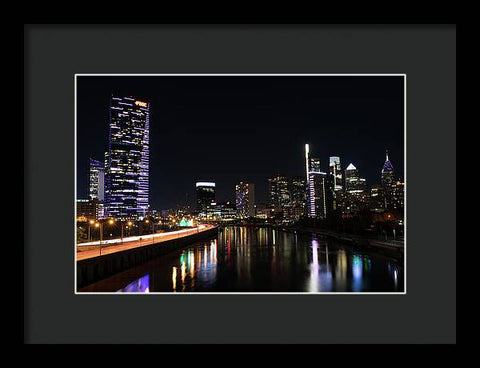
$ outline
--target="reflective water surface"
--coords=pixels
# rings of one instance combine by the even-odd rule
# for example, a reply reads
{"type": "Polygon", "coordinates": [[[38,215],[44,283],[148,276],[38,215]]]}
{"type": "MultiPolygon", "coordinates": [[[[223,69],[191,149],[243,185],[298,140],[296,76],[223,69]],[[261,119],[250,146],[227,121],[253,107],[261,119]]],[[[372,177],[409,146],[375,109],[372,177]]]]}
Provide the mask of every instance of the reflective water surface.
{"type": "Polygon", "coordinates": [[[158,258],[94,284],[78,291],[115,292],[299,292],[404,292],[404,274],[403,265],[393,259],[377,254],[362,252],[321,237],[291,233],[269,228],[228,227],[220,230],[217,238],[194,244],[183,249],[158,258]]]}

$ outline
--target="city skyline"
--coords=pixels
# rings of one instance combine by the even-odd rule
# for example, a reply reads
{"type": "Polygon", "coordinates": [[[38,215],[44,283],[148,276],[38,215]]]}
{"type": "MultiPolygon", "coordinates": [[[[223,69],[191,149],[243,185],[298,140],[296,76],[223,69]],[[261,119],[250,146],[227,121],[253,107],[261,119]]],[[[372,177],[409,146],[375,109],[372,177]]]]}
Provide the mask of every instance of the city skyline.
{"type": "MultiPolygon", "coordinates": [[[[235,200],[235,185],[241,181],[254,183],[256,188],[256,203],[267,203],[267,180],[281,173],[288,177],[305,176],[303,145],[308,142],[320,162],[320,171],[329,172],[329,157],[340,157],[342,174],[351,162],[367,180],[367,188],[381,182],[381,175],[386,149],[395,169],[395,177],[403,179],[403,146],[403,77],[336,77],[334,83],[326,77],[307,78],[297,77],[246,77],[249,81],[234,77],[190,77],[178,86],[178,78],[174,83],[177,87],[177,105],[185,93],[190,99],[168,113],[159,113],[163,108],[168,111],[171,101],[157,106],[161,93],[154,94],[148,89],[153,87],[139,77],[127,83],[129,90],[140,89],[142,84],[146,92],[135,96],[149,102],[151,106],[150,167],[151,208],[166,209],[185,204],[194,205],[194,184],[198,181],[212,181],[217,183],[217,201],[235,200]],[[261,117],[271,116],[265,127],[252,128],[252,121],[258,123],[258,118],[247,120],[237,128],[219,124],[219,118],[224,116],[216,110],[224,108],[224,104],[207,102],[214,97],[226,103],[243,117],[255,107],[259,108],[261,117]],[[330,116],[330,120],[337,120],[338,125],[306,124],[311,120],[305,113],[316,109],[314,105],[324,101],[324,110],[320,116],[330,116]],[[303,124],[293,124],[287,133],[273,123],[286,109],[292,115],[297,115],[303,124]],[[390,111],[395,106],[389,118],[383,116],[383,120],[397,121],[382,128],[379,110],[385,112],[386,104],[390,111]],[[175,142],[171,138],[183,123],[183,129],[193,131],[175,142]],[[194,123],[185,121],[187,108],[200,111],[194,123]],[[209,78],[209,87],[200,88],[198,78],[209,78]],[[281,144],[286,138],[292,135],[304,140],[281,144]],[[373,123],[360,127],[351,121],[365,121],[369,117],[373,123]],[[162,150],[171,149],[171,156],[161,155],[161,143],[166,143],[162,150]],[[180,174],[175,164],[184,167],[188,162],[187,171],[180,174]],[[346,113],[339,106],[349,107],[356,106],[356,110],[346,113]],[[263,83],[263,94],[252,90],[263,83]],[[310,97],[309,103],[302,101],[307,91],[310,97]],[[337,108],[325,108],[327,100],[337,108]],[[205,123],[205,117],[213,117],[213,123],[205,123]],[[370,108],[360,106],[358,100],[365,102],[370,108]],[[289,96],[280,98],[279,89],[289,96]],[[327,86],[334,91],[330,95],[326,90],[327,86]],[[311,93],[317,87],[322,93],[311,93]],[[245,99],[249,100],[253,105],[245,105],[245,99]],[[172,126],[172,118],[180,120],[172,126]],[[191,102],[197,96],[201,101],[191,102]],[[359,84],[359,79],[368,79],[359,84]],[[288,108],[281,107],[287,102],[288,108]],[[205,92],[210,98],[205,100],[205,92]],[[338,114],[332,117],[335,110],[338,114]]],[[[90,115],[89,121],[103,120],[109,109],[108,100],[115,85],[126,77],[81,77],[91,79],[84,84],[79,80],[78,133],[79,137],[77,176],[77,198],[85,198],[86,189],[82,182],[82,174],[88,172],[84,162],[91,158],[101,160],[97,153],[105,151],[104,134],[96,134],[104,128],[101,124],[96,124],[96,129],[91,128],[92,122],[85,127],[83,123],[90,115]],[[107,89],[107,105],[101,108],[107,89]],[[93,102],[96,93],[103,96],[93,102]],[[97,92],[86,94],[87,90],[97,92]],[[91,89],[96,83],[98,88],[91,89]],[[101,118],[92,119],[93,115],[101,118]]],[[[162,79],[162,84],[173,85],[169,77],[152,77],[162,79]]],[[[108,117],[104,125],[108,128],[108,117]]]]}
{"type": "MultiPolygon", "coordinates": [[[[403,144],[403,118],[385,127],[383,121],[395,118],[378,115],[385,108],[398,114],[404,111],[403,93],[391,90],[371,78],[362,87],[355,78],[325,79],[232,78],[210,79],[175,79],[175,85],[182,93],[173,96],[112,91],[106,104],[109,110],[107,149],[103,150],[104,164],[90,153],[102,148],[101,136],[94,128],[83,130],[90,138],[80,137],[82,149],[89,153],[87,199],[77,198],[77,263],[81,268],[76,280],[82,291],[101,290],[128,292],[217,290],[224,291],[239,290],[271,291],[302,290],[309,292],[330,291],[402,291],[404,278],[400,276],[405,236],[405,184],[401,170],[392,157],[392,146],[403,144]],[[176,251],[180,258],[167,266],[154,267],[164,275],[155,277],[155,271],[141,272],[108,287],[102,279],[170,251],[176,251]],[[292,263],[295,272],[277,272],[275,264],[288,261],[286,254],[275,251],[284,238],[284,251],[303,253],[304,264],[292,263]],[[244,272],[238,265],[244,262],[253,263],[263,276],[249,271],[252,281],[237,277],[244,272]],[[395,261],[386,263],[373,255],[370,248],[388,249],[395,261]],[[164,121],[169,114],[155,106],[155,96],[163,101],[161,107],[167,110],[172,107],[173,121],[164,121]],[[342,248],[344,243],[363,247],[362,255],[342,248]],[[373,162],[379,159],[375,154],[381,149],[385,154],[380,171],[373,162]],[[300,121],[285,128],[278,124],[285,117],[300,121]],[[103,271],[97,272],[94,263],[102,263],[103,271]],[[327,116],[338,123],[323,123],[327,116]],[[324,261],[320,255],[323,247],[326,257],[324,261]],[[336,249],[331,255],[326,247],[336,249]],[[264,256],[254,258],[259,250],[264,256]],[[372,168],[370,182],[366,178],[372,168]],[[399,132],[394,139],[388,135],[399,132]]],[[[79,108],[88,115],[98,100],[84,101],[79,108]]],[[[165,79],[148,79],[162,82],[162,89],[167,84],[165,79]]],[[[93,97],[83,90],[82,95],[87,99],[93,97]]]]}

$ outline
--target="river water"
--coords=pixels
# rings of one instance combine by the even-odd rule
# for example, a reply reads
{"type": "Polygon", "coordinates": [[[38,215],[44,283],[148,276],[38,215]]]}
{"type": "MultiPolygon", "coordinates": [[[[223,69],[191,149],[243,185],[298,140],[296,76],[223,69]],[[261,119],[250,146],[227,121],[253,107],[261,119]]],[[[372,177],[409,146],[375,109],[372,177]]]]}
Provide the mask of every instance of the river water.
{"type": "Polygon", "coordinates": [[[361,251],[320,236],[292,233],[270,228],[227,227],[220,230],[217,238],[193,244],[183,249],[157,258],[129,270],[124,271],[80,290],[90,292],[171,292],[175,293],[190,292],[404,292],[404,272],[403,265],[392,258],[370,252],[361,251]]]}

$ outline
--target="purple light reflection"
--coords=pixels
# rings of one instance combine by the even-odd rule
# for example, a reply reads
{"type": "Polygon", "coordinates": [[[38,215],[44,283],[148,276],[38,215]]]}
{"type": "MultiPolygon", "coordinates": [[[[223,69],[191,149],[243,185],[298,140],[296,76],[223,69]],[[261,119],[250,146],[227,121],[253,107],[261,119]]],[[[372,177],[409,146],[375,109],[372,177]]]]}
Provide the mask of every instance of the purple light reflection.
{"type": "Polygon", "coordinates": [[[116,292],[134,292],[149,293],[149,285],[150,287],[149,278],[149,274],[145,274],[145,275],[131,283],[122,289],[121,289],[116,292]]]}

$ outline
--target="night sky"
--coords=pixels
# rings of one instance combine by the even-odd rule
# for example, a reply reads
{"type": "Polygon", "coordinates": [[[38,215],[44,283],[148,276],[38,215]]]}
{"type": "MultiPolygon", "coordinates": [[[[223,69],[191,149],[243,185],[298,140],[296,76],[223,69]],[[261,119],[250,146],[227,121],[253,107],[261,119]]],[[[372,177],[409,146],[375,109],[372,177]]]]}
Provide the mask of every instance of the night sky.
{"type": "Polygon", "coordinates": [[[133,96],[151,103],[150,128],[150,203],[154,209],[162,210],[185,204],[194,205],[195,181],[216,181],[217,201],[234,200],[234,186],[238,181],[253,182],[256,188],[256,203],[265,203],[267,196],[267,179],[277,174],[305,176],[304,144],[309,142],[311,157],[319,157],[323,171],[328,171],[329,156],[340,156],[343,171],[352,162],[367,181],[367,187],[379,182],[387,148],[397,176],[403,179],[404,161],[404,103],[403,78],[399,76],[185,76],[98,76],[93,77],[79,76],[77,80],[77,198],[87,198],[86,185],[89,157],[103,161],[108,144],[109,100],[112,93],[119,96],[133,96]]]}

